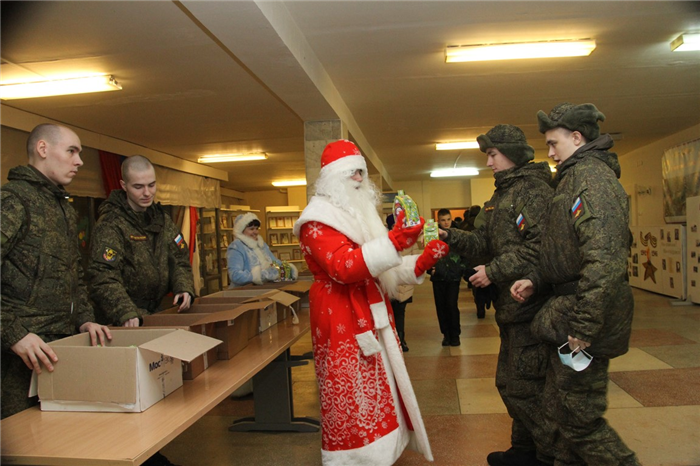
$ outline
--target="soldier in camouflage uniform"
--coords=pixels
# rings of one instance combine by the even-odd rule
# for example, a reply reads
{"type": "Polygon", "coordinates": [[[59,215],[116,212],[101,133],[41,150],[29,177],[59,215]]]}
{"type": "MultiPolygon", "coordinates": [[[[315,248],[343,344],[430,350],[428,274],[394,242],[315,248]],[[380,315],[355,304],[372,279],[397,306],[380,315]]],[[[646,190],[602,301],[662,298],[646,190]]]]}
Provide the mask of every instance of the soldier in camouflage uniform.
{"type": "Polygon", "coordinates": [[[90,295],[97,307],[98,317],[111,324],[123,326],[139,326],[139,318],[160,311],[161,303],[166,294],[172,291],[175,295],[173,304],[180,302],[179,311],[188,309],[195,293],[192,271],[189,259],[189,249],[181,233],[159,203],[154,203],[156,188],[155,170],[150,161],[143,156],[131,156],[122,163],[122,190],[114,190],[99,209],[99,217],[91,243],[91,264],[88,269],[90,280],[90,295]]]}
{"type": "Polygon", "coordinates": [[[609,152],[614,143],[609,135],[600,136],[598,122],[606,118],[593,104],[576,105],[565,103],[557,106],[548,115],[541,111],[537,114],[540,132],[545,135],[551,158],[557,163],[556,191],[544,224],[539,269],[526,280],[516,282],[511,290],[514,298],[524,301],[534,292],[553,288],[554,296],[549,299],[533,321],[532,329],[534,334],[549,344],[550,363],[545,391],[547,417],[556,423],[563,441],[556,458],[556,465],[639,465],[637,458],[605,420],[609,359],[627,353],[633,315],[633,299],[627,276],[627,260],[631,239],[628,223],[628,198],[619,182],[620,168],[616,154],[609,152]],[[586,350],[594,357],[586,369],[578,371],[561,363],[557,347],[568,342],[570,351],[586,350]]]}
{"type": "Polygon", "coordinates": [[[511,449],[489,454],[487,460],[490,465],[539,465],[553,462],[554,427],[544,419],[541,406],[547,363],[546,347],[531,334],[529,326],[542,301],[520,304],[512,299],[509,292],[511,284],[534,267],[539,253],[541,216],[546,212],[552,195],[551,172],[547,163],[529,163],[534,157],[534,149],[528,145],[524,134],[518,127],[510,125],[498,125],[477,138],[481,151],[488,155],[488,166],[493,169],[496,189],[491,199],[486,202],[477,219],[478,228],[470,233],[455,228],[441,234],[452,250],[465,256],[487,258],[487,264],[475,266],[476,273],[469,279],[473,285],[482,288],[494,284],[498,291],[494,303],[495,315],[500,331],[501,341],[496,378],[496,385],[512,419],[511,449]]]}
{"type": "Polygon", "coordinates": [[[2,205],[0,226],[1,264],[2,419],[37,404],[37,397],[27,398],[33,368],[40,374],[42,365],[50,372],[58,358],[47,343],[79,332],[89,332],[93,344],[105,344],[105,339],[111,339],[111,334],[107,328],[94,323],[94,316],[82,278],[78,245],[77,216],[68,200],[69,196],[64,187],[70,183],[83,163],[80,157],[81,145],[78,135],[64,126],[38,125],[29,135],[27,147],[29,165],[16,167],[9,171],[8,182],[2,187],[1,196],[2,205]]]}

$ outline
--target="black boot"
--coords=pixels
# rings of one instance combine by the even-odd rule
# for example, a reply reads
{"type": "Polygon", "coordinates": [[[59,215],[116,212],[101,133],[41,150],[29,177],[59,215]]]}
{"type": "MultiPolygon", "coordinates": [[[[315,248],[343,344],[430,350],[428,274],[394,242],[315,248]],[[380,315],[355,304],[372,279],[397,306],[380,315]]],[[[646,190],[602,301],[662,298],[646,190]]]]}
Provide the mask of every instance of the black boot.
{"type": "Polygon", "coordinates": [[[546,464],[538,460],[536,455],[536,451],[532,450],[524,450],[511,447],[511,448],[505,451],[490,453],[487,457],[487,461],[490,466],[546,466],[546,464]]]}
{"type": "Polygon", "coordinates": [[[484,306],[480,306],[477,310],[477,316],[480,320],[481,319],[485,318],[485,308],[484,306]]]}
{"type": "Polygon", "coordinates": [[[405,333],[403,332],[397,332],[400,340],[400,344],[403,352],[407,352],[410,350],[409,349],[405,341],[405,333]]]}

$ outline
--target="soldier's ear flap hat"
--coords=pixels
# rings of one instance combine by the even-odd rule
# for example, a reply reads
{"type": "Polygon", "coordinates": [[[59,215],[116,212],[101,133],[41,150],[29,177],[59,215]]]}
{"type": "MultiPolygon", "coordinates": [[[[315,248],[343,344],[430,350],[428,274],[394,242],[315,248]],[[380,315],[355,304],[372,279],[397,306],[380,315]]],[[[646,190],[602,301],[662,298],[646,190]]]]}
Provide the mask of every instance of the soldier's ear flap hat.
{"type": "Polygon", "coordinates": [[[504,155],[518,166],[522,166],[534,159],[534,149],[528,144],[524,133],[518,126],[501,124],[496,126],[484,134],[478,136],[477,141],[482,152],[486,153],[489,148],[496,148],[504,155]]]}
{"type": "Polygon", "coordinates": [[[258,218],[255,214],[251,212],[246,212],[248,213],[238,215],[235,219],[233,228],[234,232],[234,236],[239,237],[237,236],[242,235],[244,230],[252,223],[254,224],[257,223],[256,226],[260,226],[260,222],[258,218]]]}
{"type": "Polygon", "coordinates": [[[553,108],[549,115],[540,110],[537,115],[539,130],[542,134],[554,128],[561,127],[571,131],[578,131],[585,137],[588,142],[595,140],[600,136],[600,129],[597,121],[605,121],[605,115],[598,110],[593,104],[588,103],[577,105],[569,103],[561,103],[553,108]]]}

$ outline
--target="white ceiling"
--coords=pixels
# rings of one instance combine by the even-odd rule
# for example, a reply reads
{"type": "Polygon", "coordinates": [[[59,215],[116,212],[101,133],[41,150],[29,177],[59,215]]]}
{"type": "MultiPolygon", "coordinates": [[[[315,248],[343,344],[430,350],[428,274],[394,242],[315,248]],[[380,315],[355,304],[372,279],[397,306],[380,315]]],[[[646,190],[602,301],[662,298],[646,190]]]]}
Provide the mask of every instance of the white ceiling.
{"type": "Polygon", "coordinates": [[[517,124],[524,130],[539,159],[547,158],[534,114],[564,101],[595,103],[607,117],[602,131],[621,134],[615,150],[621,155],[700,122],[700,52],[670,53],[669,42],[684,31],[700,30],[700,3],[683,1],[595,2],[354,1],[272,2],[234,1],[0,2],[2,81],[83,71],[112,73],[124,87],[121,92],[7,101],[5,105],[191,161],[210,153],[263,151],[269,154],[268,161],[215,165],[229,172],[229,180],[221,186],[242,191],[268,190],[272,179],[304,177],[304,121],[342,118],[368,158],[378,158],[377,167],[396,188],[404,180],[428,180],[430,170],[458,165],[482,168],[482,176],[491,176],[479,150],[435,152],[434,143],[474,138],[499,123],[517,124]],[[445,45],[581,38],[594,38],[599,46],[590,57],[453,64],[444,64],[445,45]]]}

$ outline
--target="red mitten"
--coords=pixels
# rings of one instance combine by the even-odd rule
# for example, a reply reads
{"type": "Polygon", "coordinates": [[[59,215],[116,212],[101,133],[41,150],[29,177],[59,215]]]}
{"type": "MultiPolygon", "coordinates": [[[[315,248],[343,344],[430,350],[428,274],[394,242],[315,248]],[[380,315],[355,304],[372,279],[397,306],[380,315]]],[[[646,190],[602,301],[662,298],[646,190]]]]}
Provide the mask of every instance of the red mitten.
{"type": "Polygon", "coordinates": [[[435,265],[438,261],[440,259],[446,256],[449,252],[449,247],[445,242],[435,239],[429,242],[422,253],[416,261],[415,272],[416,277],[420,276],[435,265]]]}
{"type": "Polygon", "coordinates": [[[422,216],[420,219],[420,224],[413,226],[404,226],[405,214],[402,209],[397,215],[396,222],[393,229],[388,234],[389,238],[397,251],[402,251],[410,247],[415,243],[422,232],[425,221],[422,216]]]}

